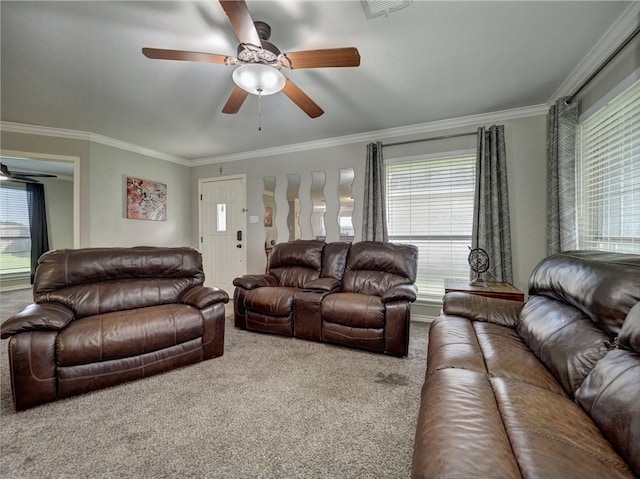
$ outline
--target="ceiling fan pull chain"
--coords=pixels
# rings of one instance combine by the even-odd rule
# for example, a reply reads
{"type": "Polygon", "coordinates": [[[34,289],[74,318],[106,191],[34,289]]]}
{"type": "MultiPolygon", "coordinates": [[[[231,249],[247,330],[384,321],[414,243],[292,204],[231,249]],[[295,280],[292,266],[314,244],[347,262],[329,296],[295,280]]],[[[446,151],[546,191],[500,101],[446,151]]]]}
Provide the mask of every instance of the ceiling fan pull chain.
{"type": "Polygon", "coordinates": [[[258,106],[258,114],[259,122],[258,131],[261,131],[261,102],[262,88],[258,88],[259,103],[258,106]]]}

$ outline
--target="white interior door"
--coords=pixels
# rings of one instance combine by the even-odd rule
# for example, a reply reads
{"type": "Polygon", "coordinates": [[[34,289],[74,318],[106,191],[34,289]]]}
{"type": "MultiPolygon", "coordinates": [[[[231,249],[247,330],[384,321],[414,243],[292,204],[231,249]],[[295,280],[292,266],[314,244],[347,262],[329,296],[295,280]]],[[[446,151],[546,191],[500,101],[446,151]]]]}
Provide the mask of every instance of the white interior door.
{"type": "Polygon", "coordinates": [[[234,278],[245,274],[246,255],[245,250],[246,241],[245,234],[245,177],[229,177],[202,181],[200,191],[200,239],[206,285],[218,287],[224,290],[232,297],[234,287],[232,282],[234,278]]]}

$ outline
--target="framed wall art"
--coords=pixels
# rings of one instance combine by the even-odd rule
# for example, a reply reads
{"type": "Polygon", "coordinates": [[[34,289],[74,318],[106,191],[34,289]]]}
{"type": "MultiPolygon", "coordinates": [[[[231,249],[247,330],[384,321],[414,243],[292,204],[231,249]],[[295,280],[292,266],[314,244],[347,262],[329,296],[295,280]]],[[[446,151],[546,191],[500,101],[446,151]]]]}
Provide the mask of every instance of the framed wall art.
{"type": "Polygon", "coordinates": [[[167,186],[163,183],[131,177],[127,177],[126,195],[127,207],[127,218],[160,221],[167,221],[167,186]]]}

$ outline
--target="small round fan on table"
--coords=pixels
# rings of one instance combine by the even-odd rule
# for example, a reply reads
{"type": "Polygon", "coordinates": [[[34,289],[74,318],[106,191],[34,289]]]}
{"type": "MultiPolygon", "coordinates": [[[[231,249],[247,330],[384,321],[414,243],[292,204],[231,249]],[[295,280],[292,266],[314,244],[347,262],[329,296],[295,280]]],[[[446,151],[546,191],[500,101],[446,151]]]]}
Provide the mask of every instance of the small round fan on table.
{"type": "Polygon", "coordinates": [[[486,272],[489,268],[490,263],[488,255],[486,251],[480,248],[475,248],[470,251],[468,258],[468,262],[472,271],[476,274],[476,278],[468,283],[472,286],[487,286],[486,281],[482,278],[482,274],[486,272]]]}

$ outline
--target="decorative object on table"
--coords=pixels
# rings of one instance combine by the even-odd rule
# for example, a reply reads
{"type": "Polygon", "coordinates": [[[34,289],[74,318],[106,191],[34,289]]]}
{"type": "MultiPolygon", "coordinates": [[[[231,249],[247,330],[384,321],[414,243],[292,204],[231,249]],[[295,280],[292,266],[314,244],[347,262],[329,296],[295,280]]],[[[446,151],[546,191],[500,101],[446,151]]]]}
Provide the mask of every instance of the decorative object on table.
{"type": "Polygon", "coordinates": [[[468,283],[473,286],[487,286],[487,282],[483,279],[482,274],[489,270],[490,262],[487,252],[481,248],[475,248],[470,250],[468,258],[468,262],[472,271],[476,274],[476,277],[468,283]]]}
{"type": "Polygon", "coordinates": [[[167,188],[166,184],[132,177],[127,177],[127,218],[161,221],[167,221],[167,188]]]}

